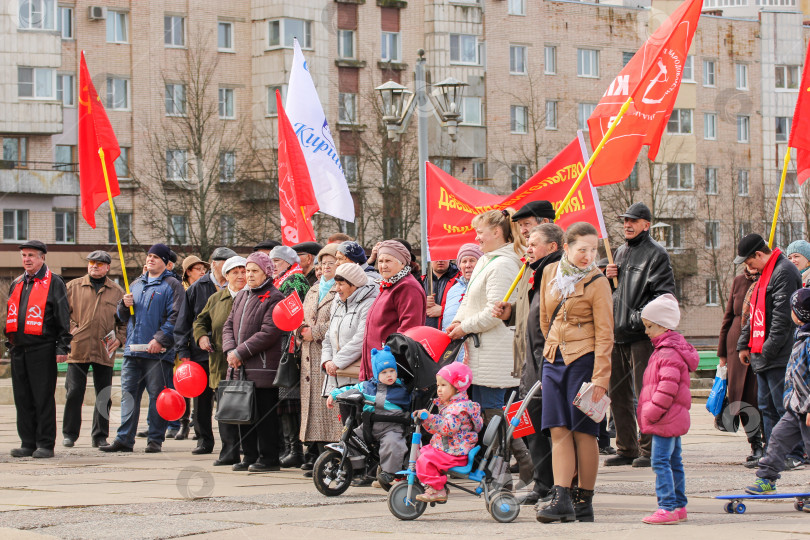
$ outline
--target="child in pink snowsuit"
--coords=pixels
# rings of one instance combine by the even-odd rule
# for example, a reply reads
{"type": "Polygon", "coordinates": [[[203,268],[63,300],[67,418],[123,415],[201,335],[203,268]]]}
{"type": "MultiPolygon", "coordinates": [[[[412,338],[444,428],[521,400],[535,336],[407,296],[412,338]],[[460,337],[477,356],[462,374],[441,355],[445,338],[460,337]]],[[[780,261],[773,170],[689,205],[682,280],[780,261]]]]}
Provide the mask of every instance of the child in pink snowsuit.
{"type": "MultiPolygon", "coordinates": [[[[438,407],[438,414],[429,414],[422,424],[427,431],[434,434],[429,445],[422,447],[416,463],[417,478],[426,486],[425,493],[417,495],[416,499],[425,502],[446,502],[448,493],[445,487],[447,478],[445,472],[453,467],[466,465],[470,451],[476,446],[478,438],[477,432],[481,430],[483,426],[479,405],[469,399],[466,393],[472,382],[472,372],[468,366],[458,361],[442,368],[437,374],[437,397],[433,404],[438,407]]],[[[426,410],[420,410],[413,413],[415,419],[419,420],[419,415],[426,410]]]]}

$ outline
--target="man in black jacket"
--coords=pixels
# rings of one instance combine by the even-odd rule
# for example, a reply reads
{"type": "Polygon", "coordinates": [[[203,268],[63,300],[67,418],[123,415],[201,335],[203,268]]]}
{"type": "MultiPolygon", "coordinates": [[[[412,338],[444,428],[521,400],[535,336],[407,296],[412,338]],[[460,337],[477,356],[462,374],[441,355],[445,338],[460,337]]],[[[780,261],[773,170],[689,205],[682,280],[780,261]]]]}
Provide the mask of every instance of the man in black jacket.
{"type": "Polygon", "coordinates": [[[56,420],[55,391],[57,379],[57,362],[66,362],[72,336],[70,332],[70,314],[65,285],[61,277],[52,273],[45,263],[46,245],[39,241],[33,240],[20,245],[20,251],[24,273],[13,281],[8,296],[6,324],[4,330],[10,353],[13,394],[17,413],[17,428],[22,447],[11,450],[11,457],[50,458],[54,456],[54,448],[56,436],[56,420]]]}
{"type": "MultiPolygon", "coordinates": [[[[214,250],[211,256],[211,271],[192,284],[185,292],[185,296],[181,305],[174,331],[174,337],[180,361],[190,360],[201,365],[205,369],[207,381],[209,374],[208,353],[200,348],[193,338],[193,324],[199,314],[204,308],[209,298],[221,288],[224,281],[221,270],[225,260],[237,254],[232,250],[223,246],[214,250]]],[[[213,390],[207,385],[203,393],[194,399],[194,403],[192,419],[198,443],[192,454],[210,454],[214,447],[214,440],[212,424],[213,400],[213,390]]],[[[187,432],[188,426],[183,424],[183,429],[187,432]]]]}
{"type": "Polygon", "coordinates": [[[675,283],[669,256],[663,247],[651,238],[649,232],[652,217],[649,208],[641,202],[632,204],[619,218],[623,218],[626,243],[617,250],[614,264],[609,264],[604,272],[609,279],[618,278],[618,286],[613,293],[614,307],[614,335],[615,341],[612,354],[610,387],[611,409],[616,431],[617,455],[606,459],[605,466],[614,466],[631,464],[635,467],[650,467],[652,435],[641,433],[639,446],[635,413],[635,402],[642,388],[644,372],[653,349],[652,343],[645,333],[640,311],[651,301],[662,294],[675,292],[675,283]]]}
{"type": "Polygon", "coordinates": [[[792,350],[795,328],[791,316],[790,299],[792,294],[802,286],[801,275],[796,267],[777,250],[771,250],[759,234],[753,233],[742,238],[738,245],[738,255],[734,260],[735,265],[744,263],[751,272],[757,271],[761,275],[750,298],[750,317],[742,329],[737,346],[741,362],[750,364],[757,377],[758,393],[758,407],[762,416],[764,440],[767,445],[772,430],[785,411],[783,398],[786,367],[792,350]],[[764,287],[764,305],[760,304],[759,287],[764,287]]]}

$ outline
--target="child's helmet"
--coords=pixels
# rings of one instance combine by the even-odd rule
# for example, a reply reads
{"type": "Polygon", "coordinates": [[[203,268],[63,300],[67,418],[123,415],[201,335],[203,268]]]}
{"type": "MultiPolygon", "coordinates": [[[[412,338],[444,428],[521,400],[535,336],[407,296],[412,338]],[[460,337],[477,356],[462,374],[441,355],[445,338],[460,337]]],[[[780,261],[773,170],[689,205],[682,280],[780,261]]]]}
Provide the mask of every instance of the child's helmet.
{"type": "Polygon", "coordinates": [[[382,350],[374,349],[371,350],[371,364],[374,378],[378,379],[380,372],[386,369],[393,368],[396,372],[397,368],[396,360],[390,348],[387,344],[382,350]]]}
{"type": "Polygon", "coordinates": [[[466,391],[472,385],[472,371],[467,365],[461,362],[452,362],[439,370],[437,374],[448,382],[460,392],[466,391]]]}

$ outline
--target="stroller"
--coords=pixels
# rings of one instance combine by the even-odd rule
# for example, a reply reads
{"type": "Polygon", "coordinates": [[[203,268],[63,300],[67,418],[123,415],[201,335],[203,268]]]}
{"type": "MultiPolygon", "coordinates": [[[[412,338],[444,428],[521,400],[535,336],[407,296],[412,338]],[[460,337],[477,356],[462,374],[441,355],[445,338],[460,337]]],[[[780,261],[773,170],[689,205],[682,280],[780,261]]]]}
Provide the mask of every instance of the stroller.
{"type": "MultiPolygon", "coordinates": [[[[346,491],[355,477],[375,476],[380,461],[378,444],[372,439],[372,428],[375,421],[398,423],[405,426],[405,439],[410,442],[413,424],[408,414],[398,415],[364,411],[364,405],[374,406],[374,402],[368,401],[361,392],[354,390],[337,396],[335,400],[341,407],[344,424],[340,440],[336,443],[328,444],[313,466],[313,481],[317,490],[325,496],[338,496],[346,491]],[[354,430],[361,425],[363,437],[358,436],[354,430]]],[[[397,362],[398,377],[402,380],[411,396],[411,410],[427,407],[435,395],[436,384],[435,380],[436,374],[444,365],[454,361],[466,338],[451,341],[442,331],[427,327],[418,327],[402,333],[392,334],[386,341],[397,362]]]]}
{"type": "MultiPolygon", "coordinates": [[[[516,519],[520,511],[520,501],[512,492],[512,479],[508,471],[510,443],[515,429],[518,425],[530,401],[540,388],[540,382],[536,382],[530,390],[511,421],[505,422],[503,417],[496,416],[488,424],[479,445],[473,448],[469,454],[467,465],[449,468],[447,485],[479,497],[483,495],[488,510],[495,520],[502,523],[507,523],[516,519]],[[449,479],[461,480],[468,479],[478,484],[474,489],[469,489],[449,479]]],[[[429,504],[433,508],[437,503],[428,503],[417,501],[415,496],[424,493],[424,489],[418,481],[416,473],[416,462],[421,441],[421,428],[418,423],[412,435],[409,465],[406,471],[401,471],[407,478],[407,482],[399,482],[392,487],[388,493],[388,506],[391,513],[400,520],[412,520],[421,516],[429,504]]],[[[516,398],[513,391],[504,410],[509,410],[516,398]]],[[[421,419],[427,419],[427,414],[423,413],[421,419]]]]}

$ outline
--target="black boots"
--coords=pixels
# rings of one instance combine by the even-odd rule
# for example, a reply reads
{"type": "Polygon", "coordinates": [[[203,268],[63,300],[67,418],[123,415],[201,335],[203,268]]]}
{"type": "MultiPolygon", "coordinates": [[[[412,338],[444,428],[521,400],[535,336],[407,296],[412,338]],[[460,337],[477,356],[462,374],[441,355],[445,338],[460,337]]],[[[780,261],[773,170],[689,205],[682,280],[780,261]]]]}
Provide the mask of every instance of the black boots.
{"type": "Polygon", "coordinates": [[[181,419],[181,426],[179,431],[174,437],[175,440],[187,440],[189,433],[189,419],[181,419]]]}
{"type": "Polygon", "coordinates": [[[592,502],[594,491],[575,487],[571,491],[576,518],[577,521],[584,522],[594,522],[594,516],[592,502]]]}
{"type": "Polygon", "coordinates": [[[556,485],[552,487],[553,496],[550,503],[537,511],[536,520],[542,523],[549,523],[557,521],[564,522],[572,522],[576,520],[576,515],[569,488],[556,485]]]}
{"type": "Polygon", "coordinates": [[[285,444],[286,451],[280,459],[281,466],[285,468],[296,467],[300,467],[304,462],[304,458],[302,444],[299,438],[300,421],[297,415],[287,414],[283,414],[281,417],[282,432],[285,444]]]}

